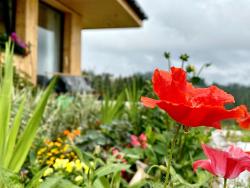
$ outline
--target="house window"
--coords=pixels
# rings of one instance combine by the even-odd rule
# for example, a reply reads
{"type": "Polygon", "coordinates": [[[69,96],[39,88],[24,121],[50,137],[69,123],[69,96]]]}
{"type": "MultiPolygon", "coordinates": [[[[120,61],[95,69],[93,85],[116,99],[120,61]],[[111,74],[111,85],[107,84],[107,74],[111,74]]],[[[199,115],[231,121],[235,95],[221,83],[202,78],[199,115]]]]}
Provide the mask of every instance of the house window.
{"type": "Polygon", "coordinates": [[[0,0],[0,33],[5,33],[9,35],[10,34],[15,31],[15,15],[16,9],[15,11],[16,5],[16,0],[0,0]]]}
{"type": "Polygon", "coordinates": [[[40,2],[39,5],[39,16],[38,39],[38,75],[45,75],[50,77],[51,76],[56,72],[61,72],[62,68],[62,49],[63,41],[62,43],[63,33],[63,14],[59,11],[45,4],[40,2]]]}

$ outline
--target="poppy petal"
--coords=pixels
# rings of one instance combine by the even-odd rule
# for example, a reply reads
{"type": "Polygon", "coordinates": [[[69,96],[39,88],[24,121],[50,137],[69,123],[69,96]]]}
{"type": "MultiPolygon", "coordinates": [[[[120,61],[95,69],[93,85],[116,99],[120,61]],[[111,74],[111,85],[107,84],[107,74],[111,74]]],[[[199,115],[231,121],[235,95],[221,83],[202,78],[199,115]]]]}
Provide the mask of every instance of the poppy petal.
{"type": "Polygon", "coordinates": [[[240,148],[233,145],[230,145],[228,149],[228,151],[231,155],[233,158],[237,158],[250,157],[250,155],[246,153],[240,148]]]}
{"type": "Polygon", "coordinates": [[[224,177],[229,179],[233,179],[239,176],[241,172],[242,172],[250,168],[250,159],[246,158],[238,159],[232,158],[228,158],[227,161],[226,169],[226,173],[224,177]]]}
{"type": "Polygon", "coordinates": [[[177,103],[184,103],[186,102],[185,87],[187,82],[186,81],[186,73],[182,69],[173,67],[171,68],[172,74],[168,72],[162,70],[156,69],[154,72],[152,80],[154,89],[154,91],[161,100],[165,100],[177,103]]]}
{"type": "Polygon", "coordinates": [[[216,174],[224,177],[225,173],[225,170],[227,166],[227,160],[225,160],[231,156],[226,152],[221,150],[220,150],[212,148],[204,144],[202,144],[202,148],[204,152],[204,153],[209,160],[210,158],[211,163],[211,167],[216,173],[216,174]]]}
{"type": "Polygon", "coordinates": [[[216,176],[217,176],[217,175],[213,168],[212,168],[210,160],[198,160],[193,163],[193,168],[196,173],[197,169],[197,168],[201,168],[206,170],[212,174],[216,176]]]}
{"type": "Polygon", "coordinates": [[[149,108],[155,108],[157,104],[159,101],[151,98],[145,97],[141,97],[141,101],[143,104],[145,106],[149,108]]]}
{"type": "Polygon", "coordinates": [[[157,101],[159,102],[155,103],[159,107],[164,110],[176,121],[186,126],[196,127],[199,126],[207,126],[216,128],[220,127],[219,122],[226,119],[236,119],[243,116],[244,111],[240,108],[242,107],[237,107],[231,110],[227,110],[220,106],[215,107],[213,106],[202,106],[194,108],[183,104],[178,104],[172,103],[165,101],[157,101]]]}
{"type": "Polygon", "coordinates": [[[234,97],[230,94],[229,94],[215,86],[211,86],[207,88],[194,88],[193,94],[194,92],[194,94],[191,100],[194,103],[206,105],[223,106],[229,103],[233,103],[235,102],[234,97]]]}

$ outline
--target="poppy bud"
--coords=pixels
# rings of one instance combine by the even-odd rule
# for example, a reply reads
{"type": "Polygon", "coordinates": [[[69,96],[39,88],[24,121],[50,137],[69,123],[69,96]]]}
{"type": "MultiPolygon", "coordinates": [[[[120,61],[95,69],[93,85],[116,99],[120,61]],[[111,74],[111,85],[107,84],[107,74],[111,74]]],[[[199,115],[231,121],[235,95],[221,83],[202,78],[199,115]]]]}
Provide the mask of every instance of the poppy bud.
{"type": "Polygon", "coordinates": [[[195,66],[193,65],[188,65],[186,68],[186,72],[188,73],[195,72],[195,66]]]}
{"type": "Polygon", "coordinates": [[[181,56],[180,54],[180,58],[179,56],[180,60],[182,60],[183,62],[187,62],[189,58],[190,57],[186,54],[182,54],[181,56]]]}

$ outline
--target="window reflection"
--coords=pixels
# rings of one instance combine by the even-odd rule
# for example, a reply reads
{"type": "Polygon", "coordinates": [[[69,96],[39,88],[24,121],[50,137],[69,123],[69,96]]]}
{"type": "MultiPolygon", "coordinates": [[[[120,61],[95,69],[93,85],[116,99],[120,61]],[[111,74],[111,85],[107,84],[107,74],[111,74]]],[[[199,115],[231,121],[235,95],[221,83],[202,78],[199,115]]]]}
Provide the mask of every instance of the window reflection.
{"type": "Polygon", "coordinates": [[[39,6],[39,16],[38,39],[38,74],[41,75],[52,76],[54,72],[60,72],[62,67],[61,66],[61,60],[62,42],[62,38],[63,14],[60,12],[44,4],[40,3],[39,6]]]}

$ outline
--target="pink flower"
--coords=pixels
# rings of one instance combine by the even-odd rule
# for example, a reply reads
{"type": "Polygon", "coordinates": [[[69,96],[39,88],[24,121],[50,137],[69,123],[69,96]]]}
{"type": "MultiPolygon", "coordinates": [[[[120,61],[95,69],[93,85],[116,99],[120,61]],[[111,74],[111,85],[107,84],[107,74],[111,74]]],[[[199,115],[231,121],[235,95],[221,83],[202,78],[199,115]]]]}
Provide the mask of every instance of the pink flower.
{"type": "Polygon", "coordinates": [[[141,145],[139,141],[137,136],[133,135],[130,136],[130,141],[131,145],[135,147],[139,147],[141,145]]]}
{"type": "Polygon", "coordinates": [[[110,150],[112,151],[112,155],[116,156],[117,155],[119,154],[119,150],[116,148],[114,147],[110,150]]]}
{"type": "Polygon", "coordinates": [[[143,133],[138,137],[135,135],[131,135],[130,138],[130,142],[132,146],[136,147],[140,147],[144,149],[148,148],[147,147],[147,138],[145,134],[143,133]]]}
{"type": "Polygon", "coordinates": [[[212,148],[204,144],[203,143],[202,147],[205,154],[208,159],[195,161],[193,164],[194,171],[196,171],[198,167],[199,167],[206,170],[212,174],[216,176],[219,176],[228,179],[232,179],[238,177],[241,172],[246,171],[244,170],[250,171],[250,155],[244,152],[243,150],[232,145],[227,151],[224,151],[212,148]]]}
{"type": "Polygon", "coordinates": [[[10,37],[13,42],[14,42],[20,47],[24,49],[28,46],[19,38],[15,32],[11,33],[11,36],[10,37]]]}
{"type": "Polygon", "coordinates": [[[147,142],[147,138],[145,134],[143,133],[139,136],[139,140],[142,142],[147,142]]]}

